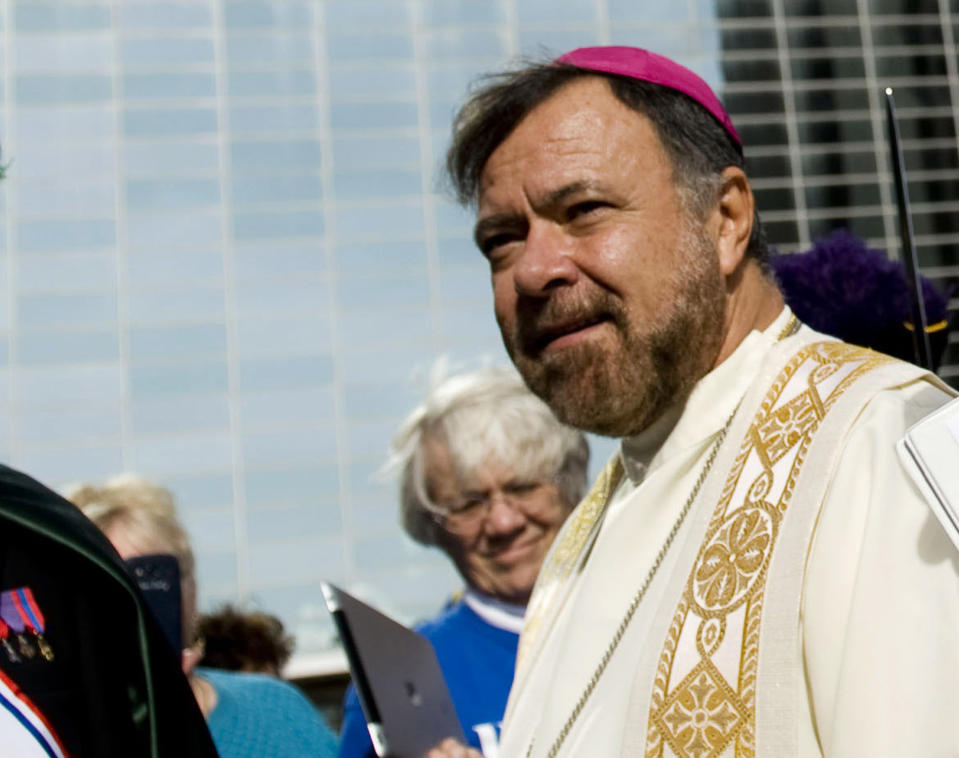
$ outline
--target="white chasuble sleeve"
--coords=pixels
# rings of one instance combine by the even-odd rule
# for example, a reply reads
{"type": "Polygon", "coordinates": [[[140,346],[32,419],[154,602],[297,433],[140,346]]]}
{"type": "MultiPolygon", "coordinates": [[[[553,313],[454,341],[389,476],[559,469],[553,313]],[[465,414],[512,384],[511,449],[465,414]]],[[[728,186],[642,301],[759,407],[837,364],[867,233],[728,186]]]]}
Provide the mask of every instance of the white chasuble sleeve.
{"type": "Polygon", "coordinates": [[[931,758],[959,755],[959,554],[898,460],[894,443],[911,424],[949,399],[945,392],[924,381],[898,390],[880,392],[865,408],[851,430],[834,479],[828,490],[809,554],[802,601],[802,642],[811,729],[802,729],[800,755],[838,758],[921,756],[931,758]]]}

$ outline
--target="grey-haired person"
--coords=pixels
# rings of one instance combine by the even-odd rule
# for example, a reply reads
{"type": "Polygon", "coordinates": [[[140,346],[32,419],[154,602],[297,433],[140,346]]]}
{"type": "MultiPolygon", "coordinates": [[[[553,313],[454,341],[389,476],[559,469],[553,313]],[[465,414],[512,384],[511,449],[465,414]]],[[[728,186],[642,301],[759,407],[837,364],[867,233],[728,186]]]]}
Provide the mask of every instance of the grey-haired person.
{"type": "MultiPolygon", "coordinates": [[[[417,628],[434,646],[464,731],[471,745],[488,756],[497,755],[498,732],[513,674],[517,644],[525,608],[542,563],[560,527],[585,490],[589,450],[583,434],[559,422],[546,404],[530,392],[514,370],[490,368],[446,377],[411,411],[394,436],[386,467],[399,473],[401,522],[409,535],[422,544],[436,546],[448,555],[465,583],[465,590],[440,615],[417,628]]],[[[340,752],[341,758],[375,755],[355,692],[351,688],[346,697],[340,752]]]]}
{"type": "MultiPolygon", "coordinates": [[[[949,400],[953,392],[920,368],[820,335],[794,319],[767,271],[765,247],[738,133],[717,97],[700,77],[669,59],[632,47],[585,48],[490,79],[470,97],[456,121],[448,163],[457,193],[476,208],[475,240],[490,264],[496,317],[508,352],[531,388],[568,424],[621,439],[619,450],[558,537],[530,602],[500,747],[503,756],[828,756],[953,755],[959,745],[959,577],[956,550],[896,456],[895,444],[910,424],[949,400]]],[[[445,744],[432,755],[469,755],[465,747],[445,744]]]]}

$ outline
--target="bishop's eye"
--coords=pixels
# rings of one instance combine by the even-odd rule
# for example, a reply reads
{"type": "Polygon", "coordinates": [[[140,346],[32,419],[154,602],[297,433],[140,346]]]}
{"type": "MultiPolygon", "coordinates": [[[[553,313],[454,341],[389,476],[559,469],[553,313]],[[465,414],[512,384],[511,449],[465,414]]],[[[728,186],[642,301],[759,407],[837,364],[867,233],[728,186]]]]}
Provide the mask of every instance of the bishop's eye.
{"type": "Polygon", "coordinates": [[[609,207],[609,203],[598,200],[590,200],[577,203],[569,207],[566,212],[567,220],[571,221],[581,217],[585,217],[599,210],[609,207]]]}
{"type": "Polygon", "coordinates": [[[517,235],[513,233],[504,233],[494,234],[484,238],[480,243],[480,248],[483,254],[487,257],[491,256],[499,249],[518,239],[517,235]]]}

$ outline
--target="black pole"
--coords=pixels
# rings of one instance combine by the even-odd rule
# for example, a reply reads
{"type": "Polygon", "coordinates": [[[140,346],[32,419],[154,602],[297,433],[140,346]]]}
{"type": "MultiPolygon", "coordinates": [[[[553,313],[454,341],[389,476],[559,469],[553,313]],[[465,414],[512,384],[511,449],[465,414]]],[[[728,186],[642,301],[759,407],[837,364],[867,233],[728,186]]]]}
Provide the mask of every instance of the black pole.
{"type": "Polygon", "coordinates": [[[909,197],[892,88],[885,88],[889,136],[897,198],[902,260],[906,273],[908,282],[912,314],[914,352],[917,364],[932,371],[931,352],[927,329],[928,325],[922,288],[914,242],[913,224],[909,208],[909,197]]]}

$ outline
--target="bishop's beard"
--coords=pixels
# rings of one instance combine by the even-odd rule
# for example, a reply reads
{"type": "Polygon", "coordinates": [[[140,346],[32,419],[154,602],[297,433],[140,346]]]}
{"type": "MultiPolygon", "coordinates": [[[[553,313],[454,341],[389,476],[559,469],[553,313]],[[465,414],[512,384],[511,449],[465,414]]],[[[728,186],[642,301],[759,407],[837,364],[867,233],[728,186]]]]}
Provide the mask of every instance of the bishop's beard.
{"type": "Polygon", "coordinates": [[[697,225],[688,223],[678,242],[685,254],[670,280],[662,284],[673,292],[665,307],[656,316],[656,324],[631,325],[622,299],[597,285],[587,296],[573,299],[556,290],[547,301],[517,302],[517,328],[512,335],[503,334],[507,350],[532,391],[544,400],[563,422],[584,430],[607,436],[620,437],[636,434],[653,422],[671,405],[685,399],[702,376],[712,369],[722,341],[725,304],[724,281],[718,268],[716,248],[697,225]],[[572,319],[608,324],[599,327],[611,332],[612,339],[589,340],[551,351],[538,341],[539,325],[572,319]]]}

